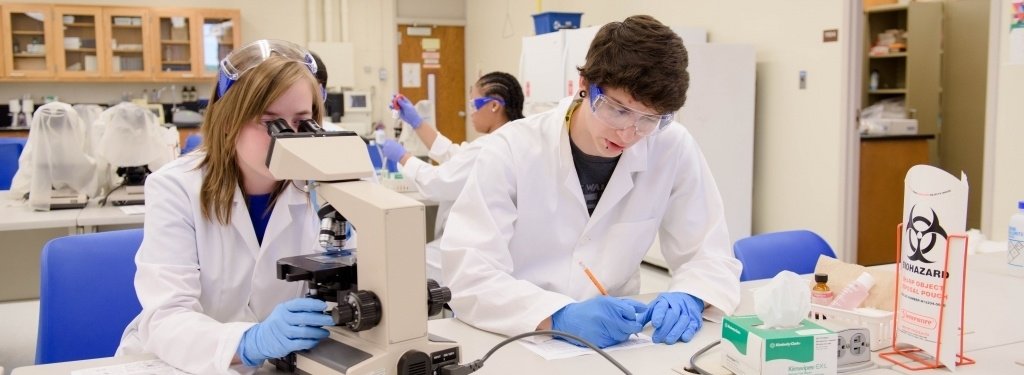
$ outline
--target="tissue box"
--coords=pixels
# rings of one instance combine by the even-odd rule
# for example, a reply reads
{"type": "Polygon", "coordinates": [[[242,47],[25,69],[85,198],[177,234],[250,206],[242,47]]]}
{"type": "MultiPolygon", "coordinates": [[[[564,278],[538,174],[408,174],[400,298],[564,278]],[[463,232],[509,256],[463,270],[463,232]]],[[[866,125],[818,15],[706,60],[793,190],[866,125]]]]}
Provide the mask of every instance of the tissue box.
{"type": "Polygon", "coordinates": [[[758,374],[817,375],[830,375],[837,374],[837,337],[835,333],[806,319],[797,327],[784,329],[761,329],[763,322],[755,315],[725,317],[722,327],[723,366],[737,375],[758,374]]]}

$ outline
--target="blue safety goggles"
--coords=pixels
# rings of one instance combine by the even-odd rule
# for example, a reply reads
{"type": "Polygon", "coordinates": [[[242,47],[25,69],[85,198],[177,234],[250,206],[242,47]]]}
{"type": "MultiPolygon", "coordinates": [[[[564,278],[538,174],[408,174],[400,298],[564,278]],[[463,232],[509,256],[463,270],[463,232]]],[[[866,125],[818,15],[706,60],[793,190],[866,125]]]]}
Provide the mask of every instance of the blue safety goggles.
{"type": "Polygon", "coordinates": [[[484,96],[485,97],[480,97],[473,99],[469,101],[469,105],[475,110],[479,110],[485,105],[489,102],[494,101],[499,102],[502,106],[506,106],[504,100],[500,98],[484,96]]]}
{"type": "Polygon", "coordinates": [[[590,84],[590,104],[593,111],[606,125],[617,130],[623,130],[632,127],[637,135],[645,136],[663,128],[672,122],[674,118],[674,113],[660,115],[643,113],[632,109],[603,94],[601,88],[595,84],[590,84]]]}
{"type": "MultiPolygon", "coordinates": [[[[287,41],[263,39],[255,41],[233,51],[221,60],[218,76],[218,96],[223,97],[227,91],[241,76],[273,55],[277,55],[303,63],[314,76],[317,72],[317,65],[311,53],[296,44],[287,41]]],[[[322,98],[326,98],[326,93],[321,86],[322,98]]]]}

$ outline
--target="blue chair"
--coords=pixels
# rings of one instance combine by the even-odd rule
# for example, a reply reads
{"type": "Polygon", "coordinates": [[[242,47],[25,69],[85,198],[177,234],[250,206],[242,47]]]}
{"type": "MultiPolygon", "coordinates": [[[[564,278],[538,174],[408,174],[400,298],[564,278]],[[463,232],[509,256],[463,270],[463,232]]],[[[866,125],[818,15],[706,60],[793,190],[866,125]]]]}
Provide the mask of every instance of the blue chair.
{"type": "Polygon", "coordinates": [[[41,263],[40,311],[35,364],[42,364],[113,356],[125,328],[141,311],[134,287],[135,264],[134,258],[143,238],[142,228],[61,237],[51,240],[43,247],[41,263]]]}
{"type": "Polygon", "coordinates": [[[18,161],[27,141],[27,138],[0,138],[0,190],[9,190],[12,180],[18,169],[18,161]]]}
{"type": "Polygon", "coordinates": [[[193,133],[186,138],[185,143],[181,148],[181,154],[183,155],[193,150],[201,144],[202,140],[202,135],[198,133],[193,133]]]}
{"type": "Polygon", "coordinates": [[[813,273],[820,254],[835,258],[835,254],[826,241],[813,232],[805,230],[788,231],[759,234],[736,241],[734,245],[734,254],[744,267],[740,276],[741,281],[764,279],[773,277],[783,270],[788,270],[798,274],[813,273]]]}

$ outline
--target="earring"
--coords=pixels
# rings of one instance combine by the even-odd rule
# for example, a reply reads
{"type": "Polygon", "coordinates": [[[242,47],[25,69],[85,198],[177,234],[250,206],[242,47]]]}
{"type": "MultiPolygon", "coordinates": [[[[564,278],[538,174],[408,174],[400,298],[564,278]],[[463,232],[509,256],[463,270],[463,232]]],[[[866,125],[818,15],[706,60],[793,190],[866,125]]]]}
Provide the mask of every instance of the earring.
{"type": "Polygon", "coordinates": [[[585,90],[580,90],[580,94],[579,94],[581,98],[585,98],[587,95],[587,91],[585,90]]]}

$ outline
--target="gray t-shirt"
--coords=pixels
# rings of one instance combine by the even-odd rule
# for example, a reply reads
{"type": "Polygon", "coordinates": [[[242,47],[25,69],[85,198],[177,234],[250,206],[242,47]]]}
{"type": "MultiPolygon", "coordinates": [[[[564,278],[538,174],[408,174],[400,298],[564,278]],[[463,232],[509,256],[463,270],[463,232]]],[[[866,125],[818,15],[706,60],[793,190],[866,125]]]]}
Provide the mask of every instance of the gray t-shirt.
{"type": "Polygon", "coordinates": [[[580,150],[570,138],[570,143],[574,165],[578,175],[584,199],[586,203],[589,214],[592,215],[610,179],[619,160],[619,156],[610,158],[587,155],[580,150]]]}

